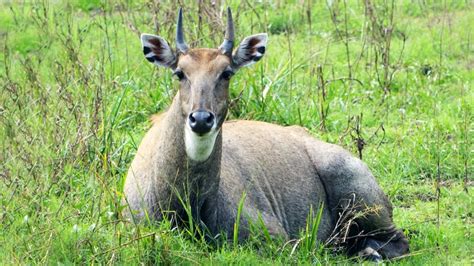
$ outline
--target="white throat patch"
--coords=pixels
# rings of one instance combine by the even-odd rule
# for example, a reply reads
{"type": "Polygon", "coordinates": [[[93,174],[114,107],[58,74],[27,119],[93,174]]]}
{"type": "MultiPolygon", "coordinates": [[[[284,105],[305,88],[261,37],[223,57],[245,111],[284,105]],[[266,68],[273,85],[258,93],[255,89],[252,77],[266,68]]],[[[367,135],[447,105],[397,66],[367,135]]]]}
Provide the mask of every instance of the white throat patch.
{"type": "Polygon", "coordinates": [[[218,134],[218,130],[216,130],[216,125],[212,128],[210,132],[202,136],[200,136],[192,131],[189,125],[185,125],[185,146],[186,152],[188,157],[194,161],[198,162],[202,162],[208,159],[211,154],[213,150],[216,138],[218,134]]]}

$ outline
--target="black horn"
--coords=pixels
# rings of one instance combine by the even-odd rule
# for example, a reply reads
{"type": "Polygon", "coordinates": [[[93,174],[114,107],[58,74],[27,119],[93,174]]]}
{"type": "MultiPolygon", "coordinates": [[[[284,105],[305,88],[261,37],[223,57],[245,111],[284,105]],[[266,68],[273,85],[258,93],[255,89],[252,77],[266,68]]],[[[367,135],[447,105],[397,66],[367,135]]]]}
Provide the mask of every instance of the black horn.
{"type": "Polygon", "coordinates": [[[183,30],[182,13],[182,8],[179,9],[177,24],[176,39],[176,46],[179,52],[180,51],[182,53],[186,53],[186,52],[188,49],[188,47],[186,43],[185,43],[183,30]]]}
{"type": "Polygon", "coordinates": [[[219,48],[222,52],[222,53],[230,56],[232,53],[233,46],[234,40],[234,26],[232,17],[232,13],[230,7],[228,7],[227,10],[227,25],[225,34],[224,41],[219,48]]]}

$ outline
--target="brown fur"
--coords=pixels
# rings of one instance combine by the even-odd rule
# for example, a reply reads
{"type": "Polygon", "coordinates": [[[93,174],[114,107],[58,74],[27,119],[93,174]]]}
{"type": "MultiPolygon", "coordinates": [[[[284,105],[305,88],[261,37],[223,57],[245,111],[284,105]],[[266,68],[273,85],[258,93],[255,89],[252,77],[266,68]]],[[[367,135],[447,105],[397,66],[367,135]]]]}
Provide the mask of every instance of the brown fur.
{"type": "Polygon", "coordinates": [[[342,204],[352,199],[362,203],[361,210],[377,206],[381,211],[356,219],[359,226],[353,234],[373,232],[357,250],[377,250],[385,257],[400,256],[408,251],[408,244],[402,232],[395,229],[392,219],[392,206],[365,164],[340,147],[314,139],[306,130],[300,127],[284,127],[256,121],[232,121],[224,123],[218,134],[212,153],[206,161],[198,163],[187,158],[184,141],[184,129],[188,113],[198,107],[216,112],[221,125],[226,115],[229,82],[222,82],[217,79],[221,72],[230,65],[230,59],[214,49],[195,49],[179,57],[178,66],[187,76],[168,111],[157,118],[153,118],[154,124],[144,137],[130,168],[126,181],[124,192],[131,211],[136,217],[148,217],[154,220],[161,220],[163,215],[172,213],[178,219],[187,219],[180,197],[187,199],[191,207],[193,218],[206,226],[212,235],[222,233],[232,236],[238,203],[245,191],[247,195],[238,239],[245,240],[250,234],[249,224],[261,217],[271,234],[293,239],[298,237],[299,231],[305,227],[307,215],[311,206],[316,209],[322,204],[323,208],[321,224],[318,233],[318,238],[324,241],[329,237],[338,218],[338,211],[342,204]]]}
{"type": "Polygon", "coordinates": [[[153,125],[156,124],[157,124],[163,119],[165,112],[163,112],[161,113],[154,114],[150,117],[150,121],[153,125]]]}

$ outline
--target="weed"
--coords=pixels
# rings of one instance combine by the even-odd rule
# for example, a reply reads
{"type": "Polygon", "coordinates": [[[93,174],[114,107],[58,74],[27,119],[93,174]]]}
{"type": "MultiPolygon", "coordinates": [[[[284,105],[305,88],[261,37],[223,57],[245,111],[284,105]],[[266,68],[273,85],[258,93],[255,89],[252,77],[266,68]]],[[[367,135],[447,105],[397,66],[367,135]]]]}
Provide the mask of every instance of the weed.
{"type": "MultiPolygon", "coordinates": [[[[314,263],[327,264],[346,263],[348,259],[332,252],[344,239],[344,233],[334,234],[331,243],[319,243],[316,236],[321,208],[312,211],[300,241],[275,239],[264,225],[262,216],[254,222],[249,241],[236,245],[245,212],[242,198],[233,235],[228,243],[217,247],[204,241],[205,230],[198,221],[193,221],[188,191],[179,191],[188,227],[176,228],[173,214],[169,214],[159,223],[138,224],[121,217],[123,181],[140,140],[149,126],[149,116],[166,110],[176,90],[171,74],[147,63],[143,56],[138,36],[143,32],[156,33],[173,42],[177,6],[183,5],[186,13],[186,38],[191,46],[215,47],[222,42],[226,3],[234,9],[238,38],[261,32],[270,31],[267,55],[257,67],[240,71],[232,81],[230,94],[233,100],[228,119],[253,119],[285,125],[299,124],[321,139],[342,145],[363,159],[393,202],[395,224],[400,225],[410,237],[411,255],[396,262],[402,264],[469,264],[472,256],[472,186],[473,70],[472,26],[474,19],[473,5],[468,1],[395,1],[369,0],[358,3],[350,1],[231,1],[227,3],[220,1],[79,1],[3,1],[0,5],[0,240],[0,264],[299,264],[314,263]]],[[[342,222],[335,226],[343,233],[345,228],[342,222]]]]}

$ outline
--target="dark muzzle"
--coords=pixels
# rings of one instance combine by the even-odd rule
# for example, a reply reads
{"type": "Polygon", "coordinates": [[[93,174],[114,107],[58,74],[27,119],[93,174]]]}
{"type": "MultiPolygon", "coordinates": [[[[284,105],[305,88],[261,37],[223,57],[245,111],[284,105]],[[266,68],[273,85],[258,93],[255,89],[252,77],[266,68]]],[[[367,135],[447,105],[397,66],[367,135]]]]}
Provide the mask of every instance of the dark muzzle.
{"type": "Polygon", "coordinates": [[[214,125],[215,121],[215,116],[210,112],[203,110],[199,110],[192,112],[189,116],[188,122],[193,132],[194,132],[201,135],[207,133],[211,130],[214,125]]]}

